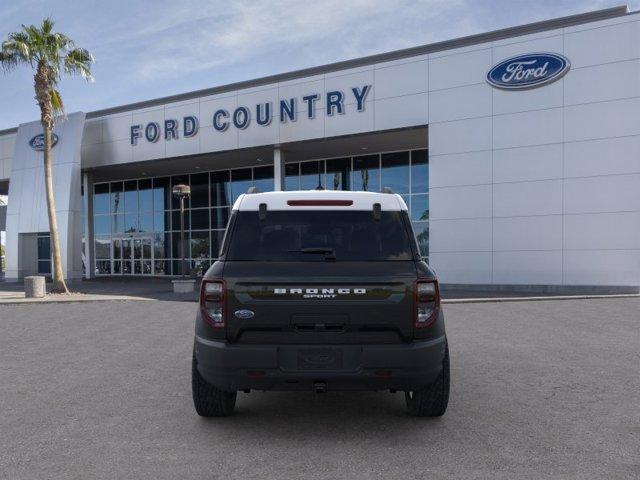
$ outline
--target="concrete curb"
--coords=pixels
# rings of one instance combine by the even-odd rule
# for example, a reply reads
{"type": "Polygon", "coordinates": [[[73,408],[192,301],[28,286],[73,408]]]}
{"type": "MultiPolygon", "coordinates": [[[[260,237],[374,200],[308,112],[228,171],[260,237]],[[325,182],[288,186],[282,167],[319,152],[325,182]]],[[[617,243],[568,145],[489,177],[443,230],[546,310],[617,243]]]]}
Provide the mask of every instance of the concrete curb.
{"type": "Polygon", "coordinates": [[[478,298],[445,299],[441,300],[443,304],[485,303],[519,302],[532,301],[547,301],[568,300],[591,299],[633,298],[640,298],[640,294],[613,294],[611,295],[577,295],[555,296],[515,297],[478,298]]]}
{"type": "Polygon", "coordinates": [[[5,305],[39,304],[56,303],[92,302],[109,301],[150,301],[155,300],[150,298],[130,296],[108,295],[72,295],[66,296],[61,295],[53,298],[49,296],[45,296],[44,298],[8,298],[4,299],[0,296],[0,306],[5,305]]]}

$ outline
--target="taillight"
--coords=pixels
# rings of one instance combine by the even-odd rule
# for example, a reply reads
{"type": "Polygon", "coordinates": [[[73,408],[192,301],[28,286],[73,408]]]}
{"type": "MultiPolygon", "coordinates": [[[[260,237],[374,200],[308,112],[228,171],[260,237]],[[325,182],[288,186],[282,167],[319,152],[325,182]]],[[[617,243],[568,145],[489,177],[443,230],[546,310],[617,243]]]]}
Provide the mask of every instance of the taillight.
{"type": "Polygon", "coordinates": [[[424,328],[429,326],[435,322],[439,315],[440,303],[440,297],[438,283],[436,279],[432,280],[418,280],[415,284],[415,328],[424,328]]]}
{"type": "Polygon", "coordinates": [[[214,328],[223,328],[225,325],[225,301],[226,289],[224,281],[220,280],[203,279],[200,294],[200,307],[203,318],[214,328]]]}

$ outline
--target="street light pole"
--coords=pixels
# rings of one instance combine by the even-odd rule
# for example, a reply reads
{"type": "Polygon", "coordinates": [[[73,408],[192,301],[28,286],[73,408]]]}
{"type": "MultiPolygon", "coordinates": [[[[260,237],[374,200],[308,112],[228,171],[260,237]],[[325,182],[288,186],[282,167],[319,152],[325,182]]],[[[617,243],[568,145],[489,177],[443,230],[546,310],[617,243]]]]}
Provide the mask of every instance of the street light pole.
{"type": "Polygon", "coordinates": [[[181,232],[181,245],[180,247],[182,263],[181,264],[181,276],[184,280],[185,276],[186,267],[185,248],[185,239],[184,216],[184,204],[185,200],[190,196],[190,187],[187,185],[181,184],[173,186],[172,191],[173,195],[180,200],[180,210],[181,232]]]}

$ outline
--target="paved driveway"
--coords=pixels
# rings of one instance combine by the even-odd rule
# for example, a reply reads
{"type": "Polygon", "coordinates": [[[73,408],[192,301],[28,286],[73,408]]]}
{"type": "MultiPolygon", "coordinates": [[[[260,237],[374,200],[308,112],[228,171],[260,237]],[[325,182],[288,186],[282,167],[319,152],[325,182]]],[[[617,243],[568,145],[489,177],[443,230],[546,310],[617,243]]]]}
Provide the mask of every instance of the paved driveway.
{"type": "Polygon", "coordinates": [[[193,305],[185,302],[111,302],[67,304],[0,306],[0,477],[9,479],[88,478],[120,479],[253,478],[265,479],[408,478],[638,478],[640,471],[640,299],[585,300],[446,305],[452,360],[452,395],[449,410],[441,420],[415,419],[405,415],[402,395],[385,393],[240,393],[235,417],[207,420],[195,416],[190,397],[190,369],[193,305]]]}

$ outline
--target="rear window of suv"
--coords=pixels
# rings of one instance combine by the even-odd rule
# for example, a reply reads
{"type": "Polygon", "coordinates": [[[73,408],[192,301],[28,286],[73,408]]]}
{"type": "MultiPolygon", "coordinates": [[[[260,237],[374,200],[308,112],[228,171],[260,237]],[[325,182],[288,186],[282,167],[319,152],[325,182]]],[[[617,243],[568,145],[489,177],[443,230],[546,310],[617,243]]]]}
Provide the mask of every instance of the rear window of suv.
{"type": "Polygon", "coordinates": [[[267,211],[265,219],[261,220],[257,211],[237,211],[232,233],[230,232],[229,245],[226,259],[238,261],[322,261],[328,260],[343,261],[405,261],[413,259],[410,237],[402,217],[403,213],[398,211],[382,211],[379,221],[374,219],[372,211],[267,211]]]}

